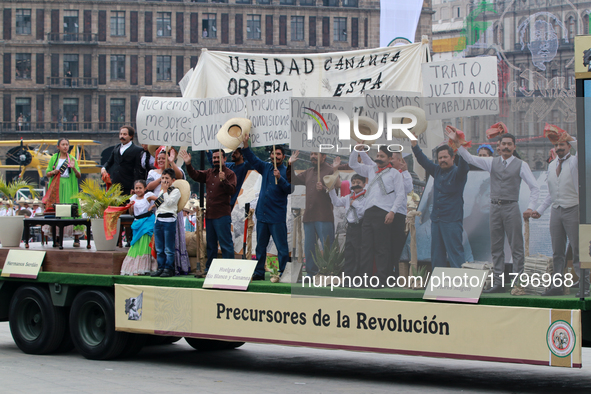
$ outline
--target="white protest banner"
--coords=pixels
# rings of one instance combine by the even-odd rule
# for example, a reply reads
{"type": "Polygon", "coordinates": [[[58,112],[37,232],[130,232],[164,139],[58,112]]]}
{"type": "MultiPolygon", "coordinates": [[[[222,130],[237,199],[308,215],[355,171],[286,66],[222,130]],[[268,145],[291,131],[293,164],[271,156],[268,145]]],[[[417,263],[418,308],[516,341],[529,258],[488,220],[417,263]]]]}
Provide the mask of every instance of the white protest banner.
{"type": "Polygon", "coordinates": [[[344,112],[349,118],[353,118],[353,104],[354,102],[352,98],[336,99],[318,97],[316,98],[291,98],[291,135],[290,148],[307,151],[319,151],[320,145],[325,144],[346,148],[348,149],[342,153],[347,155],[349,145],[355,145],[355,141],[345,140],[339,140],[339,122],[337,116],[325,111],[334,110],[338,110],[344,112]]]}
{"type": "Polygon", "coordinates": [[[192,112],[192,122],[193,126],[192,133],[192,150],[197,151],[223,148],[216,137],[218,132],[226,121],[232,118],[246,118],[246,103],[243,97],[238,96],[209,99],[190,99],[192,112]]]}
{"type": "Polygon", "coordinates": [[[420,64],[426,61],[429,49],[427,44],[418,43],[386,48],[376,48],[353,51],[311,54],[262,54],[223,52],[203,50],[190,81],[183,94],[185,98],[218,97],[240,95],[246,97],[289,91],[296,97],[358,97],[371,90],[399,90],[420,92],[422,84],[420,64]]]}
{"type": "Polygon", "coordinates": [[[424,107],[427,119],[447,119],[462,116],[497,114],[499,110],[498,98],[499,94],[499,88],[496,57],[490,56],[488,57],[466,58],[451,61],[427,63],[422,64],[424,107]]]}
{"type": "Polygon", "coordinates": [[[281,144],[290,143],[291,127],[291,92],[281,92],[259,96],[247,97],[246,102],[248,118],[252,121],[251,136],[250,143],[252,147],[269,146],[275,144],[281,144]]]}
{"type": "Polygon", "coordinates": [[[136,117],[137,121],[138,141],[142,144],[175,146],[184,145],[191,145],[193,124],[193,117],[191,113],[191,105],[190,100],[183,98],[155,97],[142,97],[139,103],[136,117]]]}

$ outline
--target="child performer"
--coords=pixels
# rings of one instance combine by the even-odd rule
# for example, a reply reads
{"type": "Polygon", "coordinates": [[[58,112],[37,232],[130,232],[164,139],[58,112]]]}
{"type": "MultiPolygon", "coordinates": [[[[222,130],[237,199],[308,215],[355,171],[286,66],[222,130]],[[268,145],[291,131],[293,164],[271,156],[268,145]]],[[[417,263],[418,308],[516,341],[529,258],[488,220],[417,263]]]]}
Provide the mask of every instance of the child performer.
{"type": "MultiPolygon", "coordinates": [[[[347,224],[346,236],[344,254],[345,252],[345,259],[343,269],[344,274],[352,278],[363,273],[361,269],[362,223],[365,210],[365,178],[358,174],[354,174],[351,178],[351,194],[343,197],[337,197],[335,189],[330,190],[329,195],[332,203],[334,207],[345,207],[347,224]]],[[[337,182],[336,187],[340,187],[340,178],[337,182]]]]}
{"type": "Polygon", "coordinates": [[[133,237],[131,241],[131,246],[121,268],[121,275],[143,275],[155,270],[157,266],[156,260],[151,254],[150,244],[154,228],[155,218],[151,210],[153,203],[157,198],[153,193],[146,190],[146,181],[142,180],[136,180],[134,184],[134,190],[135,194],[129,199],[133,205],[130,209],[130,214],[134,215],[135,219],[131,227],[133,232],[133,237]]]}
{"type": "Polygon", "coordinates": [[[159,196],[155,203],[157,208],[156,213],[156,221],[154,227],[155,249],[156,247],[158,268],[150,276],[157,277],[170,277],[175,275],[175,248],[177,208],[181,195],[180,191],[171,185],[176,179],[174,169],[168,168],[163,170],[161,178],[161,191],[159,196]]]}

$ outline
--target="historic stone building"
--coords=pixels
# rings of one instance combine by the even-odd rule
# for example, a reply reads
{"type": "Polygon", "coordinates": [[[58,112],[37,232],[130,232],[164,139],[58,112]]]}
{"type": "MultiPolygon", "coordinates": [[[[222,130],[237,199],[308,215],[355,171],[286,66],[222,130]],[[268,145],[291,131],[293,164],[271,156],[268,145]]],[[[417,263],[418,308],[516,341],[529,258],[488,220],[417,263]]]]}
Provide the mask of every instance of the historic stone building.
{"type": "MultiPolygon", "coordinates": [[[[337,51],[377,47],[379,43],[379,0],[177,0],[159,1],[131,0],[109,1],[21,1],[4,0],[1,20],[3,65],[0,78],[2,139],[31,138],[55,138],[62,136],[100,140],[103,148],[116,143],[119,127],[124,124],[133,124],[139,98],[146,95],[161,96],[180,96],[178,82],[190,68],[196,65],[202,48],[241,52],[294,53],[337,51]]],[[[101,149],[91,151],[93,158],[97,159],[101,149]]]]}

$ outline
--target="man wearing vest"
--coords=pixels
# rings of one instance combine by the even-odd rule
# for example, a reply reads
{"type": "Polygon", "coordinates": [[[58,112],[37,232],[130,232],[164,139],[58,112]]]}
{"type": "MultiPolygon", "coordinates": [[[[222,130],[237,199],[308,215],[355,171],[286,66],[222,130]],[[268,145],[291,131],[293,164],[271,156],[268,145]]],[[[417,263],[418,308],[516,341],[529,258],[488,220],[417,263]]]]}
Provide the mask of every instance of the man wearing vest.
{"type": "Polygon", "coordinates": [[[431,215],[431,259],[432,267],[446,267],[448,260],[452,268],[460,268],[462,264],[466,262],[462,243],[463,231],[464,204],[463,195],[469,169],[468,163],[459,156],[457,167],[454,163],[454,154],[452,149],[448,144],[438,147],[436,151],[438,165],[426,157],[418,145],[417,141],[411,140],[412,150],[418,162],[434,180],[434,194],[433,207],[431,215]]]}
{"type": "Polygon", "coordinates": [[[135,132],[134,128],[130,126],[123,126],[120,131],[119,135],[121,143],[115,146],[107,162],[101,170],[102,174],[109,174],[113,184],[118,183],[121,185],[123,194],[130,194],[134,187],[134,180],[142,179],[143,170],[141,164],[141,160],[143,149],[133,143],[135,132]]]}
{"type": "Polygon", "coordinates": [[[368,178],[368,183],[366,197],[366,210],[364,216],[362,228],[361,274],[371,275],[374,257],[377,269],[377,276],[379,280],[378,288],[387,286],[387,278],[394,275],[394,268],[399,262],[392,257],[400,256],[401,250],[393,250],[391,245],[393,237],[401,237],[406,238],[405,229],[405,221],[407,212],[405,191],[403,177],[399,171],[393,168],[390,162],[392,154],[384,145],[380,146],[375,162],[370,165],[358,163],[359,155],[367,155],[363,150],[365,145],[356,145],[349,158],[349,166],[360,175],[368,178]]]}
{"type": "MultiPolygon", "coordinates": [[[[551,296],[564,294],[563,286],[557,286],[558,282],[563,282],[562,274],[564,273],[567,245],[567,238],[572,249],[573,257],[573,265],[577,276],[581,279],[581,274],[579,258],[579,213],[578,156],[569,154],[572,147],[576,152],[576,141],[563,130],[553,125],[546,125],[545,134],[553,143],[557,157],[548,165],[548,186],[549,192],[546,198],[532,214],[533,219],[539,219],[547,208],[551,206],[550,221],[550,230],[553,253],[554,276],[551,287],[544,292],[542,296],[551,296]]],[[[584,286],[584,296],[589,298],[589,275],[585,275],[584,286]]],[[[582,297],[579,291],[576,297],[582,297]]]]}
{"type": "MultiPolygon", "coordinates": [[[[520,186],[522,180],[526,182],[530,189],[530,195],[528,208],[523,214],[523,218],[529,218],[537,205],[539,190],[535,179],[528,164],[514,156],[515,148],[515,137],[508,133],[501,135],[499,144],[501,156],[495,157],[480,157],[471,155],[459,142],[455,130],[450,127],[447,136],[459,146],[458,153],[466,162],[489,172],[491,193],[490,225],[491,250],[494,274],[493,287],[483,292],[490,293],[501,293],[505,291],[500,278],[504,273],[504,242],[506,234],[511,249],[513,261],[513,272],[519,274],[523,273],[524,265],[524,245],[521,214],[518,203],[520,186]]],[[[519,294],[517,287],[511,294],[519,294]]]]}

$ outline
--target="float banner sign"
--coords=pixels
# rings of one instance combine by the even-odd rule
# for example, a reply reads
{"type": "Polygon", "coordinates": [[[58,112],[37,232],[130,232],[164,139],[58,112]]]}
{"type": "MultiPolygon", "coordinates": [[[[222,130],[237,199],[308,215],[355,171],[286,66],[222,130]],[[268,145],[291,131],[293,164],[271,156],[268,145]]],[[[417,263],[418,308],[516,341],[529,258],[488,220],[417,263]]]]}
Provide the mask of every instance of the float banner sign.
{"type": "Polygon", "coordinates": [[[253,274],[256,267],[257,261],[251,260],[219,259],[213,259],[210,268],[204,281],[203,288],[225,289],[236,290],[247,290],[253,274]]]}
{"type": "Polygon", "coordinates": [[[447,119],[457,117],[486,115],[499,113],[498,97],[499,93],[499,88],[496,57],[490,56],[489,57],[465,58],[450,61],[426,63],[422,64],[424,107],[427,119],[447,119]]]}
{"type": "Polygon", "coordinates": [[[581,310],[555,310],[543,308],[512,307],[348,298],[320,297],[295,297],[289,294],[219,291],[189,288],[123,285],[115,284],[115,323],[117,331],[162,335],[185,336],[217,340],[238,341],[410,355],[475,360],[581,367],[581,310]],[[126,310],[126,299],[135,299],[143,297],[141,321],[126,310]]]}
{"type": "Polygon", "coordinates": [[[246,104],[243,97],[235,96],[233,97],[224,97],[212,99],[192,99],[191,102],[193,129],[192,136],[192,150],[197,151],[215,149],[213,150],[222,149],[223,147],[216,138],[217,134],[224,124],[232,118],[246,118],[246,104]]]}
{"type": "Polygon", "coordinates": [[[36,279],[40,270],[45,255],[45,251],[30,251],[10,249],[5,260],[1,275],[3,277],[36,279]]]}
{"type": "Polygon", "coordinates": [[[255,147],[285,144],[290,142],[291,110],[291,92],[282,92],[246,98],[247,116],[252,122],[250,145],[255,147]]]}
{"type": "Polygon", "coordinates": [[[482,292],[488,271],[469,269],[435,267],[429,279],[423,298],[427,300],[446,301],[472,303],[477,303],[482,292]]]}
{"type": "Polygon", "coordinates": [[[313,54],[259,54],[211,51],[202,51],[199,61],[183,94],[185,98],[218,97],[238,95],[246,97],[291,91],[294,97],[360,97],[367,91],[383,89],[420,92],[422,88],[420,64],[426,61],[429,48],[427,44],[417,43],[386,48],[376,48],[354,51],[313,54]]]}

